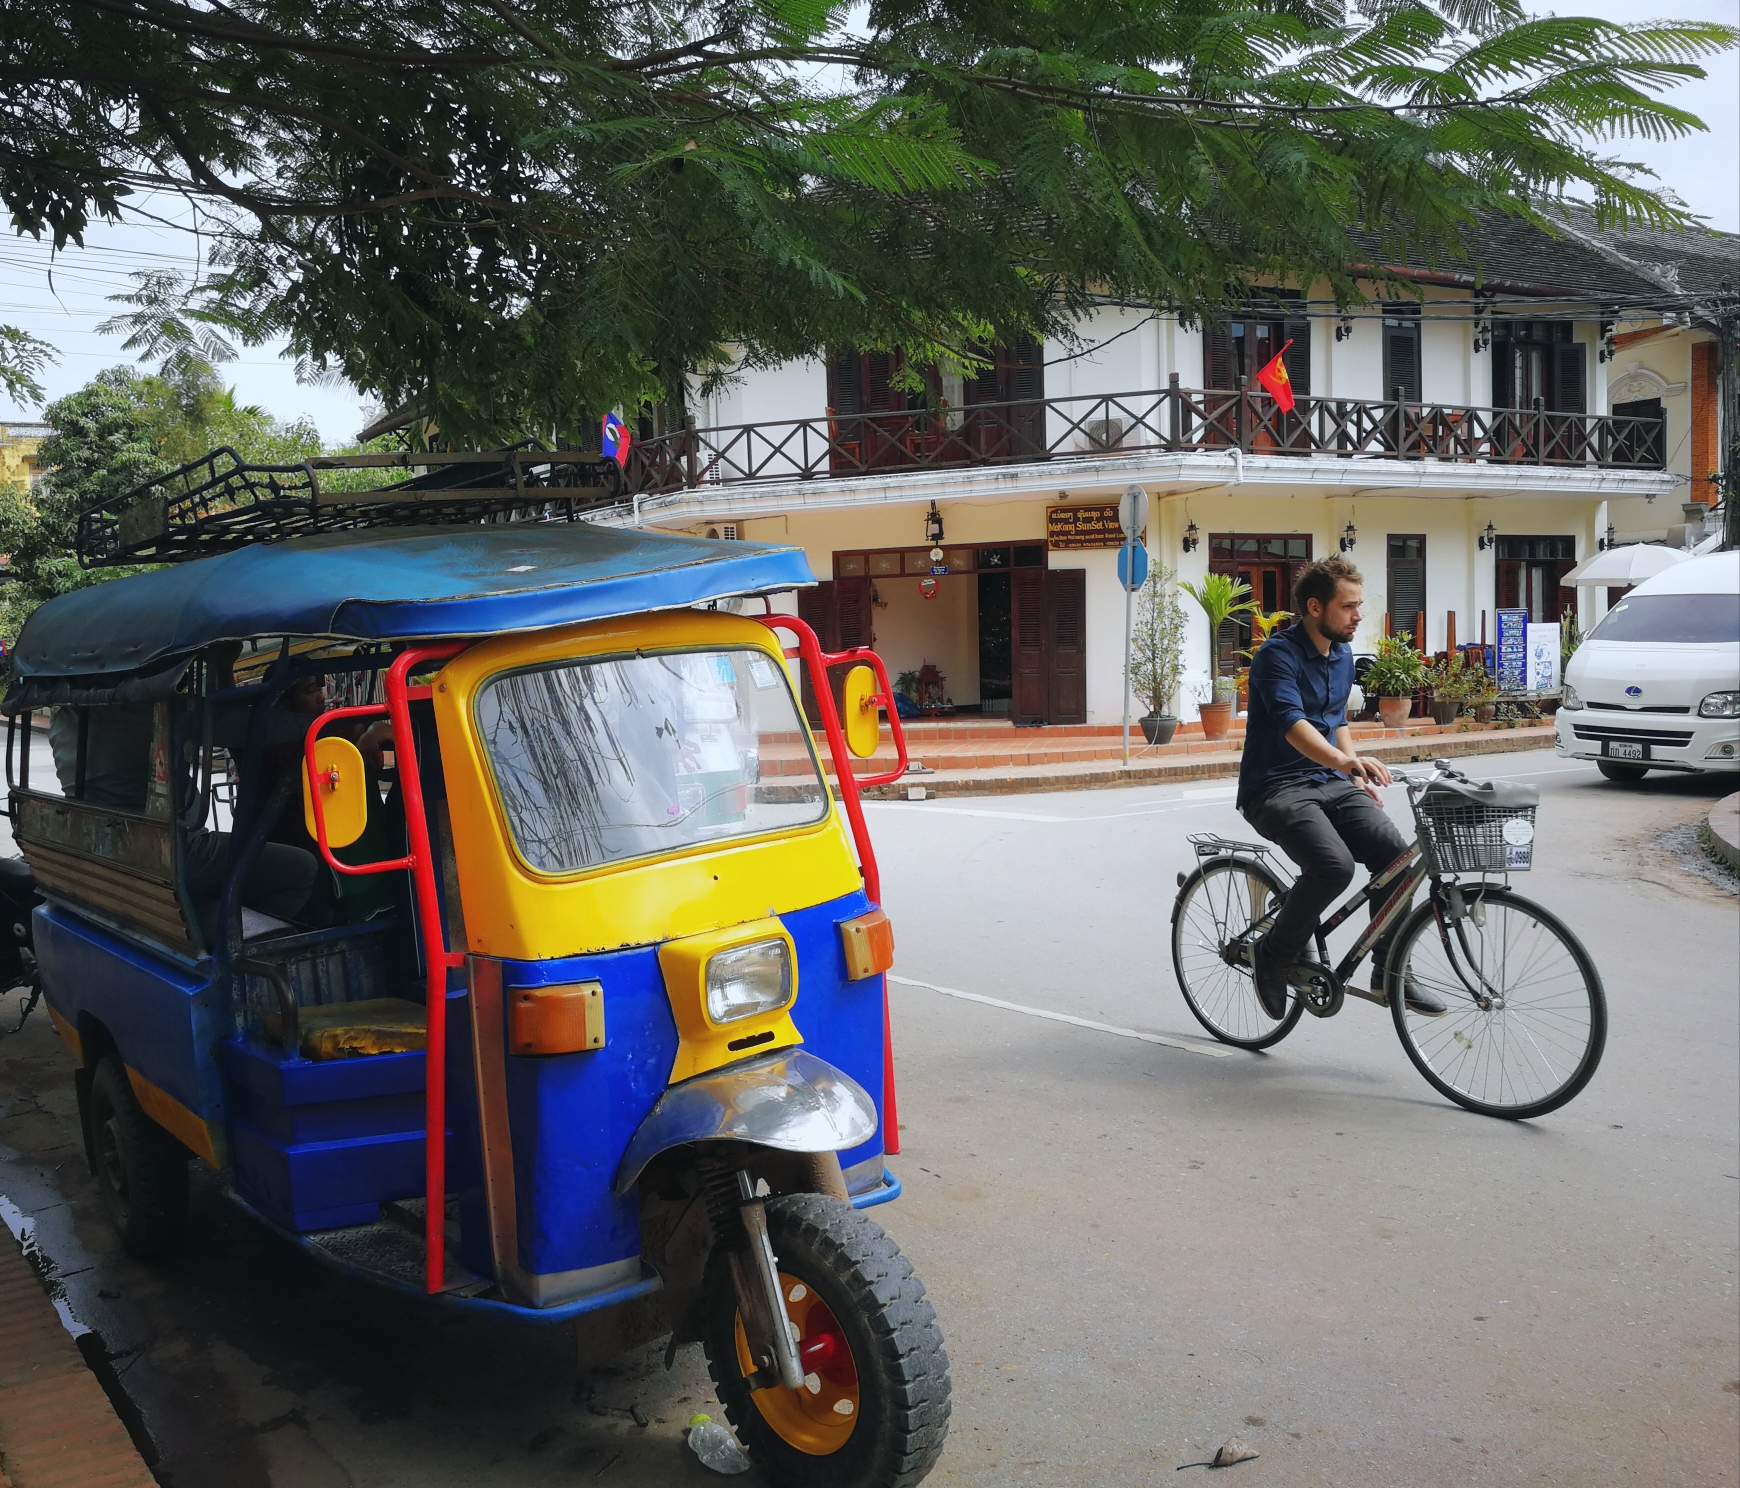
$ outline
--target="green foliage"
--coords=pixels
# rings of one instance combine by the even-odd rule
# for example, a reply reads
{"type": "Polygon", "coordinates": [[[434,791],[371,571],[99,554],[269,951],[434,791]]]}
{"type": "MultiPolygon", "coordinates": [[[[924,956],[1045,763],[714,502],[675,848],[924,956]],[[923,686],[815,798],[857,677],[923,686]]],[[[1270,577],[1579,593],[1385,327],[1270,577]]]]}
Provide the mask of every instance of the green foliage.
{"type": "Polygon", "coordinates": [[[41,402],[45,392],[36,376],[56,358],[52,347],[30,334],[11,326],[0,325],[0,392],[17,403],[36,404],[41,402]]]}
{"type": "Polygon", "coordinates": [[[1167,714],[1183,679],[1183,646],[1186,622],[1174,571],[1158,563],[1152,566],[1137,599],[1132,635],[1131,682],[1136,695],[1147,703],[1149,714],[1167,714]]]}
{"type": "MultiPolygon", "coordinates": [[[[56,432],[41,445],[40,457],[48,472],[34,490],[0,485],[0,547],[17,579],[0,589],[0,634],[13,639],[33,608],[54,595],[139,570],[131,567],[81,571],[73,549],[79,512],[116,499],[159,474],[225,445],[250,463],[292,464],[322,453],[318,433],[308,420],[281,423],[259,408],[239,404],[208,363],[193,357],[178,363],[175,376],[148,376],[120,366],[102,373],[89,384],[49,405],[43,416],[56,432]]],[[[375,472],[358,472],[357,485],[379,483],[375,472]]]]}
{"type": "MultiPolygon", "coordinates": [[[[1209,573],[1198,585],[1187,582],[1180,584],[1180,588],[1198,602],[1208,619],[1209,669],[1210,678],[1218,678],[1218,637],[1220,626],[1234,616],[1246,613],[1260,613],[1260,608],[1251,597],[1252,592],[1248,583],[1225,574],[1209,573]]],[[[1221,696],[1217,688],[1216,699],[1221,696]]]]}
{"type": "Polygon", "coordinates": [[[1426,681],[1426,668],[1422,656],[1413,648],[1411,632],[1402,631],[1378,640],[1376,656],[1364,676],[1362,687],[1368,695],[1378,697],[1410,697],[1423,688],[1426,681]]]}
{"type": "Polygon", "coordinates": [[[104,372],[85,387],[49,405],[44,415],[56,432],[41,445],[40,458],[50,471],[32,491],[19,486],[0,486],[0,550],[9,554],[9,569],[19,577],[0,590],[0,631],[12,639],[30,612],[45,599],[114,576],[121,570],[89,574],[79,568],[73,547],[78,513],[98,501],[114,499],[165,468],[137,376],[125,368],[104,372]]]}
{"type": "Polygon", "coordinates": [[[1424,667],[1424,687],[1434,698],[1470,703],[1481,689],[1486,679],[1485,667],[1471,663],[1464,652],[1454,651],[1424,667]]]}
{"type": "Polygon", "coordinates": [[[1560,620],[1560,640],[1561,652],[1559,674],[1561,683],[1571,658],[1584,639],[1576,609],[1569,609],[1562,614],[1560,620]]]}
{"type": "Polygon", "coordinates": [[[1592,198],[1602,219],[1667,226],[1687,220],[1607,156],[1607,137],[1681,137],[1703,126],[1658,97],[1736,39],[1728,26],[1527,16],[1515,0],[1388,0],[1355,12],[1313,0],[1130,0],[1099,6],[921,0],[763,0],[601,6],[564,0],[200,0],[41,0],[0,8],[0,51],[9,93],[29,103],[0,113],[0,196],[19,230],[77,243],[90,216],[118,217],[135,189],[174,190],[199,203],[215,270],[197,284],[143,277],[126,320],[150,356],[219,358],[222,346],[286,336],[311,377],[339,372],[389,407],[411,404],[448,440],[481,442],[588,427],[603,409],[683,396],[688,383],[841,345],[905,348],[910,363],[971,360],[993,328],[1067,339],[1075,316],[1102,295],[1210,315],[1255,282],[1329,280],[1339,298],[1361,298],[1349,264],[1418,259],[1460,268],[1465,231],[1483,212],[1544,217],[1542,201],[1569,190],[1592,198]]]}

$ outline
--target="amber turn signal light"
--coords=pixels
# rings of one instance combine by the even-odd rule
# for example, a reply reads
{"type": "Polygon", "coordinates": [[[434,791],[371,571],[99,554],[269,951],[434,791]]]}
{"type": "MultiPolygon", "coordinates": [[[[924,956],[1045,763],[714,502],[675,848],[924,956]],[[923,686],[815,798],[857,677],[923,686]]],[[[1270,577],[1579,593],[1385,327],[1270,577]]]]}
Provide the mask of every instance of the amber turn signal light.
{"type": "Polygon", "coordinates": [[[886,971],[892,966],[894,949],[892,923],[884,911],[879,908],[866,914],[841,923],[840,927],[849,980],[860,980],[886,971]]]}
{"type": "Polygon", "coordinates": [[[601,982],[591,981],[572,984],[511,989],[510,1048],[514,1055],[553,1055],[603,1048],[605,1041],[601,982]]]}

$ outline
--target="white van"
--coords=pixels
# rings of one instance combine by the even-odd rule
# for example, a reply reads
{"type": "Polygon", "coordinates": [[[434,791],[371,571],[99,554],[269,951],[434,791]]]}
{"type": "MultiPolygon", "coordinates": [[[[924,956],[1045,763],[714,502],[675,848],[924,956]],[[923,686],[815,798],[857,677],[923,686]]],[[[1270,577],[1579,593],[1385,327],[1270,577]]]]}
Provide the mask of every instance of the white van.
{"type": "Polygon", "coordinates": [[[1617,603],[1573,655],[1565,671],[1562,703],[1556,718],[1556,752],[1567,757],[1594,760],[1608,780],[1637,781],[1651,769],[1699,772],[1740,772],[1740,550],[1689,559],[1642,583],[1617,603]]]}

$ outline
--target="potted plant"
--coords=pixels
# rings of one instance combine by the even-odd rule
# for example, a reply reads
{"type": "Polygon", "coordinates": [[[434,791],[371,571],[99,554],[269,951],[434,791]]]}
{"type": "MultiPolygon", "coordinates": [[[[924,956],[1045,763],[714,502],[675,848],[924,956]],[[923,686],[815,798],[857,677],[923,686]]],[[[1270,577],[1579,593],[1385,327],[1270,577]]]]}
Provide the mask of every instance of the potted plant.
{"type": "Polygon", "coordinates": [[[1433,719],[1438,725],[1448,725],[1460,715],[1471,679],[1467,673],[1461,652],[1451,652],[1425,667],[1425,681],[1433,719]]]}
{"type": "Polygon", "coordinates": [[[1472,709],[1476,723],[1491,723],[1496,715],[1498,692],[1496,681],[1482,666],[1470,667],[1470,681],[1465,703],[1472,709]]]}
{"type": "Polygon", "coordinates": [[[1401,632],[1378,640],[1376,655],[1366,672],[1363,685],[1366,693],[1377,698],[1380,716],[1385,727],[1398,729],[1411,715],[1413,694],[1423,685],[1425,669],[1422,658],[1412,647],[1410,632],[1401,632]]]}
{"type": "Polygon", "coordinates": [[[1176,588],[1176,573],[1162,565],[1154,564],[1139,594],[1132,638],[1131,683],[1135,695],[1147,705],[1147,712],[1139,721],[1145,739],[1150,744],[1169,744],[1180,720],[1169,710],[1183,677],[1183,647],[1186,619],[1176,588]]]}
{"type": "Polygon", "coordinates": [[[1229,575],[1210,573],[1198,584],[1182,583],[1179,587],[1199,604],[1208,619],[1209,673],[1212,687],[1211,700],[1199,704],[1200,717],[1205,738],[1216,740],[1224,738],[1229,728],[1236,694],[1236,683],[1233,678],[1219,676],[1218,641],[1220,627],[1235,615],[1259,611],[1248,584],[1229,575]]]}
{"type": "MultiPolygon", "coordinates": [[[[1238,652],[1249,664],[1261,648],[1284,622],[1292,618],[1292,612],[1281,610],[1266,614],[1254,607],[1250,613],[1252,647],[1238,652]]],[[[1247,663],[1235,673],[1237,705],[1239,713],[1248,712],[1250,667],[1247,663]]]]}

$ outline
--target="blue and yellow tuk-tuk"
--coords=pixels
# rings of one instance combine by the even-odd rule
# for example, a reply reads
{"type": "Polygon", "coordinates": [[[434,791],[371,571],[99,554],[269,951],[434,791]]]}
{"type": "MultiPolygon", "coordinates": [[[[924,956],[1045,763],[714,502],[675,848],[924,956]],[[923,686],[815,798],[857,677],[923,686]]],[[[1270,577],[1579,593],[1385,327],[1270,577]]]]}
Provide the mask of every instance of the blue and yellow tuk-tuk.
{"type": "Polygon", "coordinates": [[[661,1335],[703,1343],[724,1409],[747,1447],[780,1484],[916,1484],[940,1454],[950,1413],[947,1359],[925,1288],[866,1209],[899,1194],[883,1153],[896,1148],[883,981],[893,950],[851,762],[875,751],[882,709],[900,741],[885,669],[870,652],[824,655],[813,632],[766,597],[814,581],[800,551],[553,520],[549,506],[432,524],[417,503],[273,508],[289,478],[235,494],[153,490],[93,527],[100,562],[167,557],[168,565],[57,597],[31,616],[17,644],[7,708],[10,819],[41,896],[33,941],[47,1007],[73,1058],[88,1157],[126,1248],[145,1257],[173,1248],[185,1227],[190,1156],[227,1173],[234,1201],[329,1265],[457,1307],[546,1322],[587,1316],[624,1347],[661,1335]],[[840,799],[831,791],[787,664],[796,661],[831,756],[840,799]],[[31,777],[31,718],[47,710],[56,780],[31,777]],[[252,526],[211,519],[246,506],[252,526]]]}

